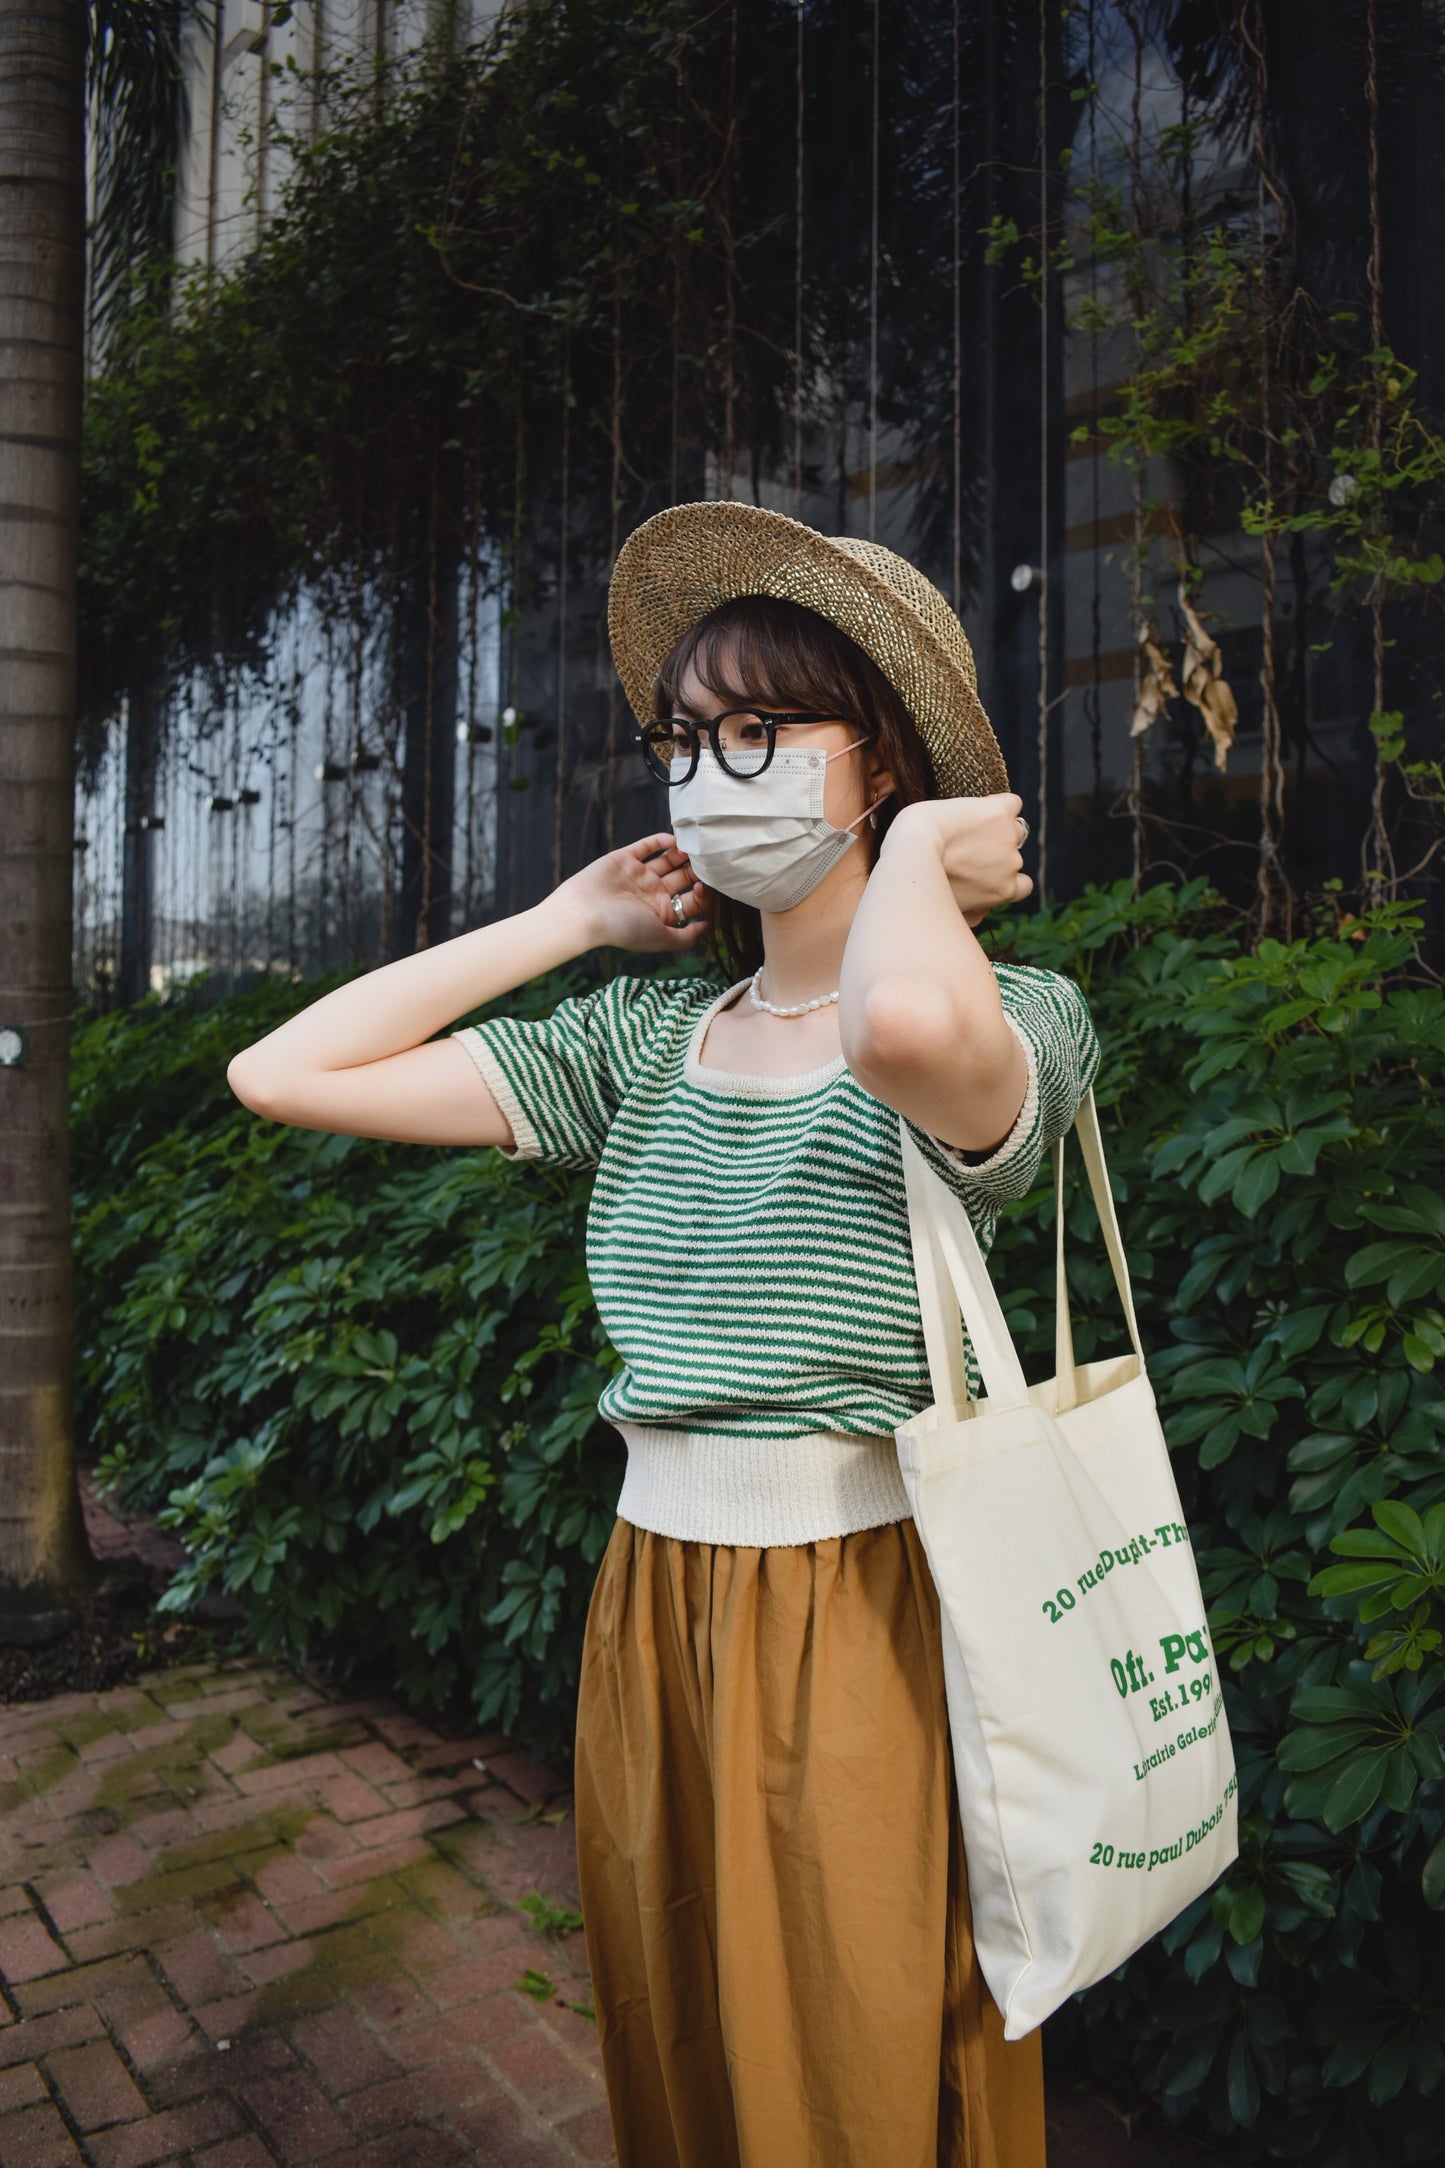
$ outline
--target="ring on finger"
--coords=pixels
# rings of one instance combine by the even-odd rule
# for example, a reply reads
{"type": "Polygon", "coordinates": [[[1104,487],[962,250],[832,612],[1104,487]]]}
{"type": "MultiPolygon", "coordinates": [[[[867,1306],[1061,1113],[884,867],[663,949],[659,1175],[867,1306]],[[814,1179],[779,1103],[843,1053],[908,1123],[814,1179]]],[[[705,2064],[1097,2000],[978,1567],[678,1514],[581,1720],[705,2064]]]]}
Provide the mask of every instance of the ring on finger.
{"type": "Polygon", "coordinates": [[[689,923],[683,897],[680,893],[671,895],[670,901],[672,910],[677,926],[682,929],[689,923]]]}
{"type": "Polygon", "coordinates": [[[1027,840],[1030,833],[1029,822],[1021,815],[1016,816],[1020,829],[1020,843],[1027,840]]]}

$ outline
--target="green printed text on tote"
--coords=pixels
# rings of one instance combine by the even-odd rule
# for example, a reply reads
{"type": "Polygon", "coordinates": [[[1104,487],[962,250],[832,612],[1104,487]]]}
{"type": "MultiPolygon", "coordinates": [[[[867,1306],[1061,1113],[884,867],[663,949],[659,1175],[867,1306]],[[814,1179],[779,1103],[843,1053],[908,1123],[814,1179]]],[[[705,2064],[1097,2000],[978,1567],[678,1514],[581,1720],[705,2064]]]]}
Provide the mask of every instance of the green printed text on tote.
{"type": "MultiPolygon", "coordinates": [[[[1155,1548],[1169,1548],[1174,1544],[1190,1544],[1187,1528],[1181,1522],[1173,1521],[1157,1525],[1151,1533],[1137,1532],[1120,1547],[1102,1549],[1097,1558],[1076,1577],[1080,1595],[1085,1595],[1118,1566],[1137,1563],[1155,1548]]],[[[1071,1590],[1066,1585],[1042,1602],[1040,1608],[1054,1624],[1075,1607],[1076,1600],[1071,1590]]]]}
{"type": "Polygon", "coordinates": [[[1137,1869],[1145,1872],[1172,1863],[1204,1841],[1222,1819],[1228,1802],[1237,1789],[1237,1775],[1231,1773],[1218,1804],[1202,1822],[1171,1844],[1151,1849],[1147,1853],[1120,1848],[1100,1840],[1095,1841],[1088,1863],[1128,1870],[1137,1869]]]}

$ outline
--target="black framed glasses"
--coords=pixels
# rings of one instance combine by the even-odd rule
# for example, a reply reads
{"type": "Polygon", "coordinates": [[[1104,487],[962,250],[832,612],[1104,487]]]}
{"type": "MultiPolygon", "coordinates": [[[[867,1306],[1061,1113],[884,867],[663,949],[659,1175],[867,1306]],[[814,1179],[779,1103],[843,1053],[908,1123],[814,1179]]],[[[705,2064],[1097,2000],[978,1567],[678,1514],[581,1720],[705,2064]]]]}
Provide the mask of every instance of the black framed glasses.
{"type": "Polygon", "coordinates": [[[648,724],[639,733],[640,748],[649,770],[671,788],[689,781],[695,773],[704,739],[724,771],[741,779],[763,774],[774,759],[779,729],[836,721],[853,722],[852,718],[813,713],[769,711],[752,707],[726,711],[703,723],[675,717],[648,724]]]}

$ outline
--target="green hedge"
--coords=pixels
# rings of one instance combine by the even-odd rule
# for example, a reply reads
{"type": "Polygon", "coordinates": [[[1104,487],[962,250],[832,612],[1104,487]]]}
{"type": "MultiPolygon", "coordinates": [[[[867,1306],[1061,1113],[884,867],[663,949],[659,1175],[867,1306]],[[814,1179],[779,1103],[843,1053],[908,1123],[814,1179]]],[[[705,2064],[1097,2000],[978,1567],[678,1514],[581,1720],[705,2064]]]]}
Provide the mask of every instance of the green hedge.
{"type": "MultiPolygon", "coordinates": [[[[323,989],[267,987],[208,1008],[189,1000],[106,1016],[77,1034],[73,1128],[79,1269],[81,1434],[106,1482],[180,1531],[193,1555],[164,1600],[182,1611],[212,1582],[239,1596],[263,1651],[383,1670],[417,1704],[471,1703],[479,1720],[522,1729],[543,1752],[569,1747],[577,1651],[594,1569],[611,1526],[625,1450],[594,1404],[616,1361],[595,1318],[581,1255],[589,1183],[578,1176],[512,1165],[490,1150],[405,1149],[259,1122],[236,1104],[223,1078],[228,1056],[323,989]]],[[[584,981],[572,971],[513,998],[511,1013],[543,1013],[584,981]]]]}
{"type": "MultiPolygon", "coordinates": [[[[1445,997],[1414,965],[1414,922],[1395,908],[1249,954],[1199,883],[1130,898],[1125,884],[1007,924],[1013,956],[1072,973],[1088,991],[1106,1053],[1099,1088],[1150,1360],[1203,1573],[1240,1770],[1241,1856],[1234,1869],[1139,1955],[1053,2020],[1101,2074],[1146,2087],[1171,2117],[1225,2135],[1242,2158],[1381,2168],[1438,2157],[1445,2028],[1445,1562],[1445,1314],[1445,997]]],[[[275,1130],[228,1107],[224,1055],[309,990],[267,991],[203,1013],[151,1008],[82,1031],[77,1067],[84,1410],[108,1472],[179,1527],[195,1555],[172,1595],[180,1606],[213,1577],[242,1596],[262,1645],[292,1654],[380,1657],[411,1696],[456,1695],[553,1751],[568,1741],[582,1619],[622,1468],[616,1438],[591,1412],[609,1365],[579,1264],[587,1185],[478,1153],[386,1148],[275,1130]]],[[[1037,1370],[1051,1355],[1052,1199],[1045,1176],[1035,1198],[1005,1216],[997,1248],[1006,1308],[1037,1370]]],[[[1074,1166],[1068,1204],[1080,1359],[1122,1337],[1091,1203],[1074,1166]]],[[[576,980],[529,990],[544,1007],[576,980]]]]}

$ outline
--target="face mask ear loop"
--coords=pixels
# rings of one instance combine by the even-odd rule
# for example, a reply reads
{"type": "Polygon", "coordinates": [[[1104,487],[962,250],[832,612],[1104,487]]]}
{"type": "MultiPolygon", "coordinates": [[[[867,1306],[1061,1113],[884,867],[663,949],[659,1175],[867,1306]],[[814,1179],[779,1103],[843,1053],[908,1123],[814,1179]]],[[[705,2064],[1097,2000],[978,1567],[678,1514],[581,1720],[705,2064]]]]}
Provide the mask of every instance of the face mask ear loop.
{"type": "Polygon", "coordinates": [[[875,812],[882,806],[886,806],[893,795],[893,791],[884,791],[882,798],[876,798],[870,806],[864,806],[857,820],[851,820],[843,832],[848,836],[875,812]]]}
{"type": "MultiPolygon", "coordinates": [[[[853,822],[847,824],[843,832],[850,833],[895,793],[891,790],[884,793],[863,809],[853,822]]],[[[850,745],[825,756],[825,765],[872,741],[866,738],[853,741],[850,745]]]]}

